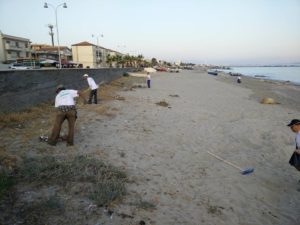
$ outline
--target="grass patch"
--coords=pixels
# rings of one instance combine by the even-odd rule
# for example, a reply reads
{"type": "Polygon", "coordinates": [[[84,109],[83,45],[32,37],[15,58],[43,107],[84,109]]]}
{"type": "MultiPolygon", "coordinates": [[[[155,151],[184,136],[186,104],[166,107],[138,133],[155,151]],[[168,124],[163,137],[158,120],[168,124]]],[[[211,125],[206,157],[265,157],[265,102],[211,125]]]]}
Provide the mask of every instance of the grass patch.
{"type": "Polygon", "coordinates": [[[90,195],[91,199],[93,199],[98,206],[102,206],[109,205],[110,203],[119,199],[126,194],[126,190],[124,184],[121,180],[115,179],[111,179],[100,182],[102,181],[97,182],[95,188],[94,192],[90,195]]]}
{"type": "Polygon", "coordinates": [[[20,214],[20,218],[22,218],[22,224],[26,225],[39,224],[51,224],[50,220],[55,221],[55,224],[64,224],[64,221],[60,221],[59,217],[65,212],[65,206],[62,200],[62,199],[55,195],[51,196],[47,199],[43,199],[43,200],[39,202],[35,202],[26,206],[22,211],[20,214]]]}
{"type": "Polygon", "coordinates": [[[108,165],[101,161],[83,156],[77,156],[72,160],[68,161],[55,159],[54,157],[32,158],[24,160],[24,168],[18,175],[20,180],[32,183],[36,182],[39,184],[56,184],[64,186],[68,183],[77,183],[89,185],[92,184],[92,188],[87,189],[85,195],[95,201],[99,206],[108,205],[114,201],[119,200],[126,194],[125,184],[127,181],[127,177],[124,172],[110,165],[108,165]]]}
{"type": "Polygon", "coordinates": [[[8,175],[8,174],[4,172],[0,172],[0,201],[4,195],[5,195],[8,190],[13,184],[14,183],[13,181],[13,177],[8,175]]]}
{"type": "Polygon", "coordinates": [[[140,200],[132,204],[134,205],[138,208],[146,210],[152,210],[156,209],[156,208],[155,204],[152,203],[148,201],[140,200]]]}
{"type": "Polygon", "coordinates": [[[209,199],[205,204],[206,204],[207,210],[207,211],[209,214],[218,215],[222,215],[222,211],[224,208],[224,207],[216,205],[214,205],[210,204],[210,203],[209,199]]]}
{"type": "Polygon", "coordinates": [[[8,127],[12,125],[21,124],[25,123],[26,121],[35,119],[44,115],[46,111],[49,115],[49,112],[54,112],[55,109],[54,108],[50,103],[43,103],[45,104],[41,104],[35,107],[32,107],[29,109],[19,112],[4,113],[0,114],[0,126],[4,127],[8,127]]]}
{"type": "Polygon", "coordinates": [[[168,107],[169,105],[166,101],[163,100],[163,101],[158,102],[155,104],[163,107],[168,107]]]}
{"type": "MultiPolygon", "coordinates": [[[[76,211],[73,218],[66,219],[69,215],[70,211],[66,211],[71,208],[77,210],[82,205],[82,201],[86,199],[100,206],[110,206],[121,201],[126,193],[125,185],[127,181],[127,177],[125,173],[117,168],[107,164],[100,160],[83,156],[79,156],[72,158],[56,158],[51,156],[43,157],[28,158],[23,160],[22,167],[17,169],[16,173],[13,178],[5,174],[0,174],[0,197],[3,197],[0,202],[0,209],[5,209],[3,213],[3,219],[0,215],[0,224],[14,224],[16,220],[26,225],[39,224],[79,224],[78,222],[81,218],[82,211],[76,211]],[[7,198],[3,196],[13,184],[16,188],[10,190],[22,189],[23,186],[31,190],[25,193],[27,198],[19,197],[20,192],[11,192],[10,195],[15,197],[11,198],[7,198]],[[51,196],[44,195],[44,193],[49,193],[55,191],[51,196]]],[[[80,224],[84,224],[83,220],[80,224]]]]}
{"type": "Polygon", "coordinates": [[[222,211],[221,210],[225,208],[218,206],[208,206],[207,211],[209,214],[221,215],[222,213],[222,211]]]}

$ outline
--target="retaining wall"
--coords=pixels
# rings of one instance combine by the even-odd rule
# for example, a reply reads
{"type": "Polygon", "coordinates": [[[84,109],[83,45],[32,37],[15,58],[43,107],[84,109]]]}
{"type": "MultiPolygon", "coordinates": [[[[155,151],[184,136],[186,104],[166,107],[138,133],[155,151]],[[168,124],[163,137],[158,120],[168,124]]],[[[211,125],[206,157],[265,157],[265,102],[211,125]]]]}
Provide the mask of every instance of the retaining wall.
{"type": "Polygon", "coordinates": [[[86,73],[93,77],[96,83],[104,82],[107,83],[121,76],[126,72],[131,72],[132,68],[126,68],[122,69],[116,68],[107,68],[103,69],[65,69],[57,70],[59,69],[39,70],[14,70],[0,71],[0,113],[20,111],[50,100],[54,100],[56,94],[55,89],[59,84],[63,84],[68,89],[74,89],[79,90],[88,87],[87,81],[82,79],[82,75],[86,73]]]}

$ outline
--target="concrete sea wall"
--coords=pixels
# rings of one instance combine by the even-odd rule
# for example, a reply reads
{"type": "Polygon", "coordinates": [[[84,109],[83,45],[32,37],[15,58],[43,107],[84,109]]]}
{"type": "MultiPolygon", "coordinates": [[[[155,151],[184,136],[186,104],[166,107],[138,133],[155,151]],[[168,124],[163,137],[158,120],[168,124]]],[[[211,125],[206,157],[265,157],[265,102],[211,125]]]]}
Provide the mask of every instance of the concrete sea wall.
{"type": "Polygon", "coordinates": [[[96,83],[104,82],[107,83],[121,76],[126,72],[130,72],[133,70],[129,68],[120,69],[118,68],[107,68],[103,69],[65,69],[57,70],[59,69],[43,70],[14,70],[0,71],[0,113],[12,112],[24,110],[28,108],[50,100],[54,100],[55,96],[55,89],[57,85],[62,84],[68,89],[74,89],[79,90],[88,87],[87,82],[82,79],[82,75],[86,73],[93,77],[96,83]]]}

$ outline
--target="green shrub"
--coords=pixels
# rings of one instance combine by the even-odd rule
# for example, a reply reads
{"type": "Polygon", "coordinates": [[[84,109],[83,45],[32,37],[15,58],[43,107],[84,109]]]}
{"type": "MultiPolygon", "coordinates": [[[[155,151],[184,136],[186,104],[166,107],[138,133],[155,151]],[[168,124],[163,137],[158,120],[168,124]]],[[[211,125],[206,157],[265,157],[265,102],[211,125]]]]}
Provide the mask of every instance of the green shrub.
{"type": "Polygon", "coordinates": [[[0,201],[10,187],[13,185],[13,177],[8,175],[7,173],[3,172],[1,173],[0,174],[0,201]]]}

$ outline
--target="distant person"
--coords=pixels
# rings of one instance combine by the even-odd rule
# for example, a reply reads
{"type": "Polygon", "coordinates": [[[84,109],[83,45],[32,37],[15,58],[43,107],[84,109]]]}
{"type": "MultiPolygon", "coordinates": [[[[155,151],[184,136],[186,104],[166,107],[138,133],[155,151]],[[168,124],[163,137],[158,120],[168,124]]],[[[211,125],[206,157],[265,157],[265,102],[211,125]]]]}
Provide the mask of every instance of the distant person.
{"type": "Polygon", "coordinates": [[[78,97],[78,96],[82,98],[85,104],[86,102],[84,95],[80,92],[76,90],[69,89],[65,89],[64,85],[60,85],[56,88],[56,92],[57,94],[55,100],[55,106],[58,110],[57,111],[55,120],[51,135],[49,139],[48,140],[48,144],[55,146],[58,140],[60,135],[61,127],[65,119],[69,120],[68,121],[68,134],[66,139],[67,143],[67,146],[73,146],[74,144],[74,130],[75,122],[77,118],[77,112],[76,110],[74,98],[78,97]]]}
{"type": "Polygon", "coordinates": [[[292,155],[289,161],[290,165],[294,166],[299,172],[300,170],[300,120],[296,119],[294,119],[286,126],[289,126],[294,133],[296,133],[295,142],[296,146],[295,150],[292,155]]]}
{"type": "Polygon", "coordinates": [[[148,88],[152,87],[151,86],[151,76],[149,72],[147,72],[147,76],[146,79],[148,88]]]}
{"type": "Polygon", "coordinates": [[[91,104],[92,104],[92,99],[94,99],[94,103],[97,104],[97,89],[100,87],[95,83],[94,79],[87,74],[84,74],[83,77],[87,80],[90,90],[89,98],[88,103],[91,104]]]}
{"type": "Polygon", "coordinates": [[[237,78],[237,83],[241,83],[241,77],[239,75],[237,78]]]}

